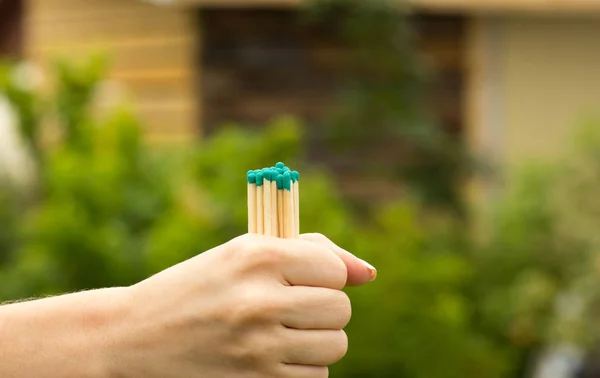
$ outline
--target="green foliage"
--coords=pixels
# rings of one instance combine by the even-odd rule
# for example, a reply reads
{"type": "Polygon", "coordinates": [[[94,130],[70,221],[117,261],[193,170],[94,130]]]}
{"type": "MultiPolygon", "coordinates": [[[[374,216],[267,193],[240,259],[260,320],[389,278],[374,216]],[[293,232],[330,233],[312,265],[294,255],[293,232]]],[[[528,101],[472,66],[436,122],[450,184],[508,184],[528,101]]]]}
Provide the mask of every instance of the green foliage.
{"type": "MultiPolygon", "coordinates": [[[[39,152],[39,200],[22,209],[15,225],[21,242],[11,246],[16,250],[7,254],[13,258],[2,276],[4,284],[0,290],[3,298],[9,298],[69,291],[101,286],[130,284],[146,276],[144,251],[147,238],[164,212],[171,207],[171,192],[161,168],[141,146],[138,122],[122,109],[103,121],[92,122],[89,115],[92,97],[101,74],[93,60],[92,65],[70,70],[65,64],[60,65],[56,104],[63,139],[49,150],[39,152]]],[[[30,142],[38,137],[24,133],[30,142]]],[[[21,121],[21,129],[27,128],[28,122],[21,121]]],[[[37,99],[34,93],[27,93],[29,97],[37,99]]]]}
{"type": "Polygon", "coordinates": [[[418,209],[411,205],[399,203],[377,210],[376,223],[352,236],[347,235],[348,247],[375,264],[379,269],[378,281],[372,287],[350,290],[354,315],[348,333],[352,344],[347,358],[338,366],[333,368],[333,376],[346,377],[459,377],[472,376],[501,377],[508,364],[504,351],[493,343],[486,335],[480,333],[471,324],[475,305],[466,294],[468,286],[473,284],[474,272],[470,262],[461,251],[464,246],[453,226],[446,223],[425,228],[417,219],[418,209]]]}
{"type": "Polygon", "coordinates": [[[583,128],[575,144],[558,163],[533,166],[521,171],[514,180],[515,184],[508,192],[493,223],[494,232],[487,248],[481,254],[478,270],[481,284],[478,288],[485,329],[499,331],[498,336],[519,347],[522,354],[528,355],[541,345],[555,345],[570,344],[586,349],[597,345],[600,335],[597,319],[600,315],[600,237],[598,233],[600,222],[597,192],[600,187],[600,135],[597,122],[583,128]]]}
{"type": "Polygon", "coordinates": [[[42,108],[42,104],[32,91],[32,89],[27,82],[27,70],[22,68],[21,70],[12,68],[12,66],[7,64],[0,64],[0,92],[10,101],[20,117],[20,126],[19,130],[24,141],[26,141],[34,157],[37,157],[41,152],[39,132],[42,108]]]}
{"type": "MultiPolygon", "coordinates": [[[[57,113],[62,139],[39,154],[39,198],[32,202],[23,202],[17,212],[7,205],[19,203],[19,193],[6,191],[0,217],[0,245],[5,259],[0,262],[0,299],[9,299],[65,292],[95,287],[130,284],[245,232],[247,223],[245,173],[249,167],[264,166],[280,159],[300,169],[303,175],[301,216],[303,232],[321,232],[380,267],[378,282],[363,289],[348,291],[355,302],[355,319],[348,330],[352,344],[349,358],[334,368],[334,376],[425,377],[499,376],[505,361],[488,339],[470,329],[470,319],[474,310],[465,294],[474,274],[468,260],[459,251],[463,242],[447,222],[427,230],[418,220],[418,209],[406,203],[392,204],[360,218],[342,198],[328,173],[313,170],[299,159],[302,142],[301,125],[291,117],[276,120],[261,132],[244,130],[232,125],[226,126],[212,138],[184,150],[157,153],[144,145],[140,138],[140,124],[124,109],[115,109],[110,116],[96,119],[91,111],[98,78],[98,63],[76,68],[59,65],[56,97],[44,98],[50,116],[57,113]]],[[[24,93],[36,102],[43,102],[35,92],[24,93]]],[[[30,142],[36,135],[22,133],[30,142]]]]}
{"type": "Polygon", "coordinates": [[[157,151],[143,144],[138,121],[125,109],[115,109],[106,117],[94,118],[92,109],[102,65],[96,62],[76,68],[60,64],[55,96],[41,98],[37,92],[23,87],[15,98],[10,82],[2,81],[1,92],[8,95],[21,116],[20,131],[30,146],[36,146],[44,117],[57,119],[62,138],[50,147],[37,150],[37,197],[32,201],[3,181],[0,187],[0,301],[105,286],[128,285],[226,241],[246,231],[245,171],[281,160],[302,170],[301,220],[302,232],[321,232],[379,268],[378,281],[363,288],[347,290],[354,304],[354,317],[347,330],[352,344],[347,358],[331,369],[333,377],[403,377],[407,378],[524,377],[524,366],[540,346],[567,342],[586,347],[597,343],[600,335],[596,319],[600,318],[599,209],[597,194],[600,183],[600,135],[593,126],[584,130],[576,147],[562,163],[531,168],[516,178],[491,225],[490,239],[482,245],[474,245],[465,233],[464,224],[451,216],[423,219],[421,204],[398,201],[359,214],[341,195],[327,172],[312,169],[301,160],[302,126],[293,118],[277,119],[257,133],[228,124],[211,138],[184,149],[157,151]],[[40,113],[20,104],[23,97],[31,104],[46,104],[40,113]]]}

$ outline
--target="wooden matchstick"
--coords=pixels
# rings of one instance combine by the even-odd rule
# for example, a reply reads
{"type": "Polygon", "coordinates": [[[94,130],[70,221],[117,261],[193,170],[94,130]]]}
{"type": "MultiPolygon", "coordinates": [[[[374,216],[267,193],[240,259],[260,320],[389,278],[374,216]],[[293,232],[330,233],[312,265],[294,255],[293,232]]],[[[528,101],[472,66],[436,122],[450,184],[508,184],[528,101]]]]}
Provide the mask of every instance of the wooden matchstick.
{"type": "Polygon", "coordinates": [[[291,210],[290,214],[291,222],[290,234],[290,238],[296,238],[295,231],[295,214],[296,212],[294,200],[294,192],[293,177],[290,186],[291,210]]]}
{"type": "Polygon", "coordinates": [[[270,184],[271,188],[271,230],[272,236],[279,236],[278,221],[278,213],[277,188],[277,184],[275,178],[276,172],[272,171],[271,174],[271,180],[270,184]]]}
{"type": "Polygon", "coordinates": [[[284,238],[294,238],[293,223],[294,218],[293,213],[293,202],[291,190],[291,177],[290,172],[285,172],[283,175],[283,184],[284,188],[283,193],[283,209],[284,231],[284,238]]]}
{"type": "Polygon", "coordinates": [[[256,200],[256,177],[254,171],[249,171],[247,176],[248,186],[248,232],[251,233],[257,233],[256,211],[257,207],[256,200]]]}
{"type": "Polygon", "coordinates": [[[264,184],[263,186],[264,198],[263,202],[264,208],[264,235],[269,236],[273,236],[272,225],[272,210],[271,206],[272,202],[271,197],[271,170],[267,168],[268,169],[263,169],[264,184]]]}
{"type": "Polygon", "coordinates": [[[292,172],[293,183],[292,192],[293,192],[294,212],[295,219],[294,222],[295,233],[295,237],[298,238],[300,234],[300,227],[299,222],[300,218],[299,213],[300,213],[299,208],[299,174],[296,170],[292,172]]]}
{"type": "Polygon", "coordinates": [[[257,189],[256,196],[257,208],[256,212],[257,216],[257,233],[263,235],[264,235],[264,210],[263,191],[264,185],[263,175],[260,171],[256,173],[256,183],[257,189]]]}
{"type": "Polygon", "coordinates": [[[283,175],[278,174],[277,179],[277,199],[278,205],[277,203],[278,215],[278,231],[279,237],[283,238],[285,237],[284,232],[284,226],[285,220],[283,212],[283,175]]]}

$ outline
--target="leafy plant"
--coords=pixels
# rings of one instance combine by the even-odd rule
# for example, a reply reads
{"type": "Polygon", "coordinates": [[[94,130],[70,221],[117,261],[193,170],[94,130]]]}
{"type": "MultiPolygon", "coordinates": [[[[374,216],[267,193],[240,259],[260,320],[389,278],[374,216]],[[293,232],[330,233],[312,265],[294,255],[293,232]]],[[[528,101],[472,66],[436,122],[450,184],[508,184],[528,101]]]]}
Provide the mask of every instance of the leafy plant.
{"type": "MultiPolygon", "coordinates": [[[[418,218],[419,208],[407,203],[390,204],[366,217],[358,213],[343,199],[329,174],[311,169],[299,159],[303,127],[292,117],[276,120],[259,132],[245,130],[233,125],[225,126],[212,138],[175,151],[155,152],[141,141],[139,122],[124,109],[116,109],[107,117],[94,117],[92,112],[101,64],[94,62],[80,67],[59,66],[55,96],[41,99],[36,92],[26,93],[36,102],[48,104],[42,116],[57,119],[61,138],[51,146],[39,151],[39,196],[16,213],[2,206],[0,242],[6,258],[0,262],[0,299],[11,299],[72,291],[88,288],[129,284],[246,232],[245,173],[249,167],[266,165],[280,159],[300,167],[303,172],[301,214],[303,232],[323,232],[343,246],[379,266],[380,276],[376,284],[349,293],[354,301],[355,319],[348,330],[352,344],[349,357],[333,369],[334,376],[425,377],[499,376],[505,361],[485,335],[475,333],[469,324],[474,305],[464,293],[474,276],[469,260],[459,252],[462,242],[448,222],[426,228],[418,218]]],[[[20,193],[6,191],[6,203],[16,203],[20,193]]],[[[22,133],[25,138],[35,138],[32,134],[22,133]]]]}

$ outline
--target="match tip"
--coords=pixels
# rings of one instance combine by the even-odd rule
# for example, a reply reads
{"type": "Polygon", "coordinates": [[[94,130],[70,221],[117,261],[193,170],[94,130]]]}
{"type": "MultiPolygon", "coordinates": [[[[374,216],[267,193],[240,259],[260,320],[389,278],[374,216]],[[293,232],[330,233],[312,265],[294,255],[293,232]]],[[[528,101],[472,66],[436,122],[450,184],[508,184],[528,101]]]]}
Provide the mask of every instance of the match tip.
{"type": "Polygon", "coordinates": [[[285,172],[282,177],[283,181],[283,186],[285,190],[291,190],[291,176],[290,172],[285,172]]]}
{"type": "Polygon", "coordinates": [[[283,175],[281,174],[277,174],[276,179],[276,183],[278,191],[279,190],[283,190],[283,175]]]}
{"type": "Polygon", "coordinates": [[[249,171],[247,175],[247,180],[249,184],[256,184],[256,176],[254,172],[253,171],[249,171]]]}
{"type": "Polygon", "coordinates": [[[269,168],[263,168],[262,171],[263,176],[265,180],[270,181],[272,176],[271,171],[269,168]]]}
{"type": "Polygon", "coordinates": [[[277,178],[278,173],[276,169],[277,168],[272,168],[269,170],[270,172],[271,181],[276,181],[276,176],[277,178]]]}
{"type": "Polygon", "coordinates": [[[298,182],[300,177],[300,176],[298,171],[293,171],[292,170],[291,175],[293,182],[298,182]]]}
{"type": "Polygon", "coordinates": [[[256,185],[258,186],[262,186],[263,184],[263,179],[264,177],[262,171],[258,171],[260,172],[256,173],[256,185]]]}
{"type": "Polygon", "coordinates": [[[276,162],[276,168],[283,169],[285,166],[286,165],[282,162],[278,162],[277,164],[276,162]]]}

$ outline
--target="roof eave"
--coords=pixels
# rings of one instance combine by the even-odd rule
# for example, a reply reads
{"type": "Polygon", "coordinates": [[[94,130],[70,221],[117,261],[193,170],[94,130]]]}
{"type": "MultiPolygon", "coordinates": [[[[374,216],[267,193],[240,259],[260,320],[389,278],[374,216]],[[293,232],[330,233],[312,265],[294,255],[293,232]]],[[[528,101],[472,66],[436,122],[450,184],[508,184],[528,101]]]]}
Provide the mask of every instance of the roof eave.
{"type": "MultiPolygon", "coordinates": [[[[600,15],[600,1],[580,0],[407,0],[408,4],[417,9],[439,12],[453,12],[469,14],[474,13],[521,13],[550,14],[554,13],[567,14],[600,15]]],[[[295,8],[311,0],[145,0],[143,1],[182,6],[239,8],[254,7],[277,8],[295,8]]],[[[405,1],[400,0],[399,4],[405,1]]]]}

